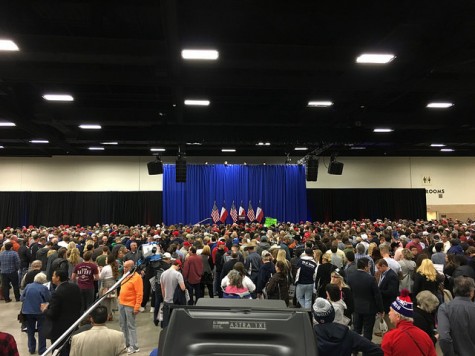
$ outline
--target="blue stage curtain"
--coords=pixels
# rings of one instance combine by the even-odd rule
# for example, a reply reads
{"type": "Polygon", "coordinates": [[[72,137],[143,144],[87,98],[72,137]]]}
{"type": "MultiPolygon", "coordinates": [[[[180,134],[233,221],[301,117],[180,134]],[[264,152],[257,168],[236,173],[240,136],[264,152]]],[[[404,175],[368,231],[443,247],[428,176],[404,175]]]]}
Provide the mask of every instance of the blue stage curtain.
{"type": "MultiPolygon", "coordinates": [[[[301,165],[268,165],[264,166],[242,165],[187,165],[187,183],[176,183],[175,165],[165,164],[163,176],[163,218],[166,225],[179,223],[188,224],[195,224],[209,217],[215,200],[220,211],[223,203],[229,214],[233,200],[237,210],[242,202],[247,212],[249,199],[256,213],[259,201],[265,215],[286,222],[295,222],[307,219],[307,202],[305,172],[305,167],[301,165]]],[[[229,215],[226,223],[233,223],[229,215]]]]}

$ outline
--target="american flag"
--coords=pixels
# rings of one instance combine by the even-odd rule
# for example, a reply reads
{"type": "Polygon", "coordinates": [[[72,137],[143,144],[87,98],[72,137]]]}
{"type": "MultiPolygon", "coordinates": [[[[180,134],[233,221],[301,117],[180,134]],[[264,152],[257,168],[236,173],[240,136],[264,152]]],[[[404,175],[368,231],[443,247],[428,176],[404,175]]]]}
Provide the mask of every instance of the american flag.
{"type": "Polygon", "coordinates": [[[235,205],[234,200],[233,202],[230,210],[230,214],[234,223],[238,220],[238,215],[235,205]]]}
{"type": "Polygon", "coordinates": [[[249,202],[247,215],[250,222],[253,222],[255,219],[255,214],[250,200],[249,202]]]}
{"type": "Polygon", "coordinates": [[[212,219],[215,224],[219,219],[219,213],[218,208],[215,201],[212,209],[211,216],[212,219]]]}

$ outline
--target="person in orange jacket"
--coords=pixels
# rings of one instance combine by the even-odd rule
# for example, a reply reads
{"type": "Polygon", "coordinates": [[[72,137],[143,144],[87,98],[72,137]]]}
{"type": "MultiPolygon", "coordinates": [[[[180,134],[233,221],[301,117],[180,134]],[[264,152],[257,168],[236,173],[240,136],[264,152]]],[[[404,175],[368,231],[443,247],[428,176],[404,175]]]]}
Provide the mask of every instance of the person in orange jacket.
{"type": "MultiPolygon", "coordinates": [[[[134,271],[122,281],[119,298],[120,325],[125,338],[125,343],[129,354],[135,353],[140,351],[138,345],[137,340],[135,316],[139,313],[143,296],[143,282],[141,276],[134,271]]],[[[128,260],[123,264],[124,274],[132,270],[134,266],[134,260],[128,260]]]]}

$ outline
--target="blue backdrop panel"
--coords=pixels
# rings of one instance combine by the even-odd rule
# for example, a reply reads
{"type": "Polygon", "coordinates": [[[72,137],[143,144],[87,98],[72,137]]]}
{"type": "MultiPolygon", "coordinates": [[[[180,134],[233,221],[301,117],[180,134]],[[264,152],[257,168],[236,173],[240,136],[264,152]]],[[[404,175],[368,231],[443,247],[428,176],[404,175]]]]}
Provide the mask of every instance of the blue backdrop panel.
{"type": "MultiPolygon", "coordinates": [[[[166,225],[178,223],[193,224],[209,217],[215,200],[220,211],[223,203],[229,214],[233,200],[237,210],[242,200],[244,208],[247,212],[249,200],[251,200],[254,211],[256,211],[260,200],[265,216],[276,218],[280,221],[289,221],[294,222],[307,219],[307,202],[305,172],[305,167],[301,165],[268,165],[264,166],[240,165],[187,165],[187,183],[176,183],[175,176],[175,165],[165,164],[163,176],[163,218],[166,225]]],[[[229,215],[226,223],[233,223],[229,215]]]]}

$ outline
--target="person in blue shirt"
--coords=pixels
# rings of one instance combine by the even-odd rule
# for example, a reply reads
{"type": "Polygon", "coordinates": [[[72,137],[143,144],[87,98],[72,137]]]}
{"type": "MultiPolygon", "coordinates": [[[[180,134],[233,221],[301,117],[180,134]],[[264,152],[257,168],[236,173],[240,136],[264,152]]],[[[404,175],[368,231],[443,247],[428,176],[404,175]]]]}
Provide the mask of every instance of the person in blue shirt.
{"type": "Polygon", "coordinates": [[[5,301],[7,303],[11,302],[9,291],[10,287],[10,283],[13,288],[16,301],[19,301],[20,297],[19,284],[19,279],[18,272],[20,268],[20,259],[18,253],[12,249],[13,245],[11,242],[7,242],[4,244],[5,250],[0,253],[0,268],[2,280],[2,290],[5,301]]]}
{"type": "Polygon", "coordinates": [[[50,301],[51,297],[50,291],[43,284],[47,282],[47,276],[43,273],[39,273],[34,277],[34,282],[27,285],[21,297],[21,301],[23,301],[22,310],[26,320],[28,340],[28,347],[30,354],[34,354],[36,350],[35,330],[38,330],[38,349],[40,355],[46,351],[46,339],[43,330],[43,325],[45,317],[40,308],[42,303],[47,303],[50,301]]]}

